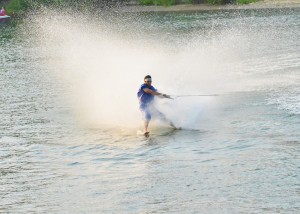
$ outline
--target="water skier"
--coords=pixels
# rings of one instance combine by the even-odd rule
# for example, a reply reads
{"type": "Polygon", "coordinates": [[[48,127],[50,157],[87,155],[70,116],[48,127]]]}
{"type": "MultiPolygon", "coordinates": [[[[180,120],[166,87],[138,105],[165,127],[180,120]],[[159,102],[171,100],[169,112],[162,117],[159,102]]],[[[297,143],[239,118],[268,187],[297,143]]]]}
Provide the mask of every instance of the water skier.
{"type": "Polygon", "coordinates": [[[139,89],[138,93],[137,94],[139,100],[140,108],[141,111],[143,116],[144,124],[144,135],[147,136],[149,135],[148,128],[149,123],[153,115],[157,116],[161,119],[166,122],[171,126],[175,128],[175,127],[171,121],[167,120],[167,119],[164,114],[163,114],[155,108],[154,103],[154,96],[158,96],[162,98],[166,98],[171,99],[170,95],[163,94],[157,91],[152,85],[152,79],[150,75],[148,75],[144,77],[144,82],[139,89]]]}

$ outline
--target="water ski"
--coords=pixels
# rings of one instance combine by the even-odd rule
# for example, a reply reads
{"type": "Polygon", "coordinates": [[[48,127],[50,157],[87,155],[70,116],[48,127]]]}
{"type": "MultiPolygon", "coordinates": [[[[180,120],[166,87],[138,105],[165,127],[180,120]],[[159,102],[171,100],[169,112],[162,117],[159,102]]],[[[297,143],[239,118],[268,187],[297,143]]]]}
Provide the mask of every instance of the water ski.
{"type": "Polygon", "coordinates": [[[151,132],[145,132],[141,130],[138,130],[137,133],[138,137],[139,136],[149,137],[149,133],[151,132]]]}

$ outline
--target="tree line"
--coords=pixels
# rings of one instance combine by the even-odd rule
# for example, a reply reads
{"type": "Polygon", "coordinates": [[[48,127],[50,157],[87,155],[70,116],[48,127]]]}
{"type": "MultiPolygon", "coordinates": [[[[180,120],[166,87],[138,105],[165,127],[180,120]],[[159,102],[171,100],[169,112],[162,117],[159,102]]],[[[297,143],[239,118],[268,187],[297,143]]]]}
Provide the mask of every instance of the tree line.
{"type": "Polygon", "coordinates": [[[85,7],[98,8],[100,7],[105,8],[109,8],[114,6],[133,5],[158,5],[169,6],[179,4],[245,4],[255,2],[259,0],[0,0],[0,6],[4,6],[9,14],[20,13],[24,12],[29,9],[40,7],[41,5],[46,6],[63,6],[79,8],[85,7]]]}

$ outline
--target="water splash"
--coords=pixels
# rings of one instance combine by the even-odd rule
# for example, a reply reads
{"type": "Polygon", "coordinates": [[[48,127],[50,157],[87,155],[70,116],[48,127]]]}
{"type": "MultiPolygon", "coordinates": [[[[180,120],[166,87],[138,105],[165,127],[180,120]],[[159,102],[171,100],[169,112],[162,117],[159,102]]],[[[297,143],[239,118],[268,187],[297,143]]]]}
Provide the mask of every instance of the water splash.
{"type": "MultiPolygon", "coordinates": [[[[263,58],[260,54],[260,50],[270,46],[274,41],[267,39],[265,35],[270,35],[270,32],[258,30],[255,26],[248,27],[247,21],[236,20],[231,23],[222,23],[222,20],[211,20],[212,26],[203,26],[197,30],[178,32],[181,26],[173,26],[163,24],[153,20],[149,17],[138,14],[116,13],[94,14],[95,16],[84,14],[73,14],[61,11],[57,13],[46,9],[35,18],[31,18],[30,23],[36,34],[32,39],[41,46],[41,54],[48,59],[45,62],[50,70],[64,85],[68,85],[68,98],[71,102],[75,113],[80,122],[90,125],[134,127],[141,123],[136,94],[138,88],[146,74],[151,74],[154,80],[153,84],[162,92],[174,94],[225,93],[267,89],[276,84],[283,83],[283,77],[260,75],[274,70],[274,64],[282,68],[282,64],[273,62],[273,66],[260,65],[261,59],[269,62],[270,58],[263,58]],[[238,24],[236,28],[233,24],[238,24]]],[[[202,118],[206,115],[211,115],[211,110],[219,104],[212,98],[207,99],[195,99],[158,102],[159,108],[179,126],[191,128],[199,128],[202,118]]],[[[287,82],[291,82],[291,76],[287,76],[287,82]]],[[[201,27],[201,22],[196,24],[201,27]]]]}

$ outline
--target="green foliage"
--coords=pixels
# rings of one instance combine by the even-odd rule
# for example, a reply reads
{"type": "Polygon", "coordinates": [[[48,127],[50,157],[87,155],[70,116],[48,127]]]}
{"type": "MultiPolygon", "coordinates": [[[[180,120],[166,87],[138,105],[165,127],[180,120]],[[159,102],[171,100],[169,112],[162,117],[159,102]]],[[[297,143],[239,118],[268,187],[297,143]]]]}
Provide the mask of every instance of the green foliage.
{"type": "MultiPolygon", "coordinates": [[[[5,8],[8,14],[21,13],[25,12],[26,9],[38,6],[42,4],[47,4],[51,1],[47,0],[10,0],[5,6],[5,8]]],[[[54,0],[54,2],[60,1],[61,2],[65,0],[54,0]]]]}
{"type": "Polygon", "coordinates": [[[176,1],[177,0],[160,0],[161,5],[160,3],[160,5],[167,6],[175,5],[176,1]]]}
{"type": "Polygon", "coordinates": [[[176,2],[176,0],[139,0],[140,4],[143,5],[157,5],[170,6],[175,4],[176,2]]]}
{"type": "Polygon", "coordinates": [[[194,3],[194,0],[184,0],[182,1],[186,4],[190,4],[194,3]]]}
{"type": "Polygon", "coordinates": [[[260,0],[206,0],[206,3],[216,5],[218,5],[230,3],[245,4],[253,3],[258,1],[260,0]]]}
{"type": "Polygon", "coordinates": [[[103,1],[97,0],[10,0],[5,6],[5,8],[8,14],[19,14],[23,13],[28,9],[37,8],[41,6],[41,5],[48,6],[46,5],[66,6],[70,6],[83,5],[87,2],[93,2],[91,3],[98,2],[104,2],[114,1],[112,0],[101,0],[103,1]]]}
{"type": "Polygon", "coordinates": [[[23,12],[28,6],[28,4],[23,0],[12,0],[10,1],[9,1],[7,5],[5,7],[8,14],[13,14],[15,12],[23,12]]]}
{"type": "Polygon", "coordinates": [[[237,0],[237,4],[247,4],[256,2],[259,0],[237,0]]]}
{"type": "Polygon", "coordinates": [[[224,4],[225,4],[225,0],[206,0],[206,3],[215,5],[224,4]]]}
{"type": "MultiPolygon", "coordinates": [[[[5,6],[5,8],[8,14],[16,14],[25,12],[28,8],[35,8],[40,6],[41,5],[54,5],[67,6],[65,5],[72,6],[76,6],[84,4],[89,3],[93,5],[107,4],[111,2],[118,2],[115,0],[10,0],[5,6]]],[[[224,4],[229,3],[246,4],[256,2],[260,0],[204,0],[205,3],[216,5],[224,4]]],[[[175,5],[178,0],[138,0],[141,5],[161,5],[166,6],[175,5]]],[[[188,4],[200,2],[197,0],[182,0],[181,2],[188,4]]],[[[6,2],[5,0],[4,3],[6,2]]]]}
{"type": "Polygon", "coordinates": [[[139,3],[142,5],[153,5],[153,0],[139,0],[139,3]]]}

